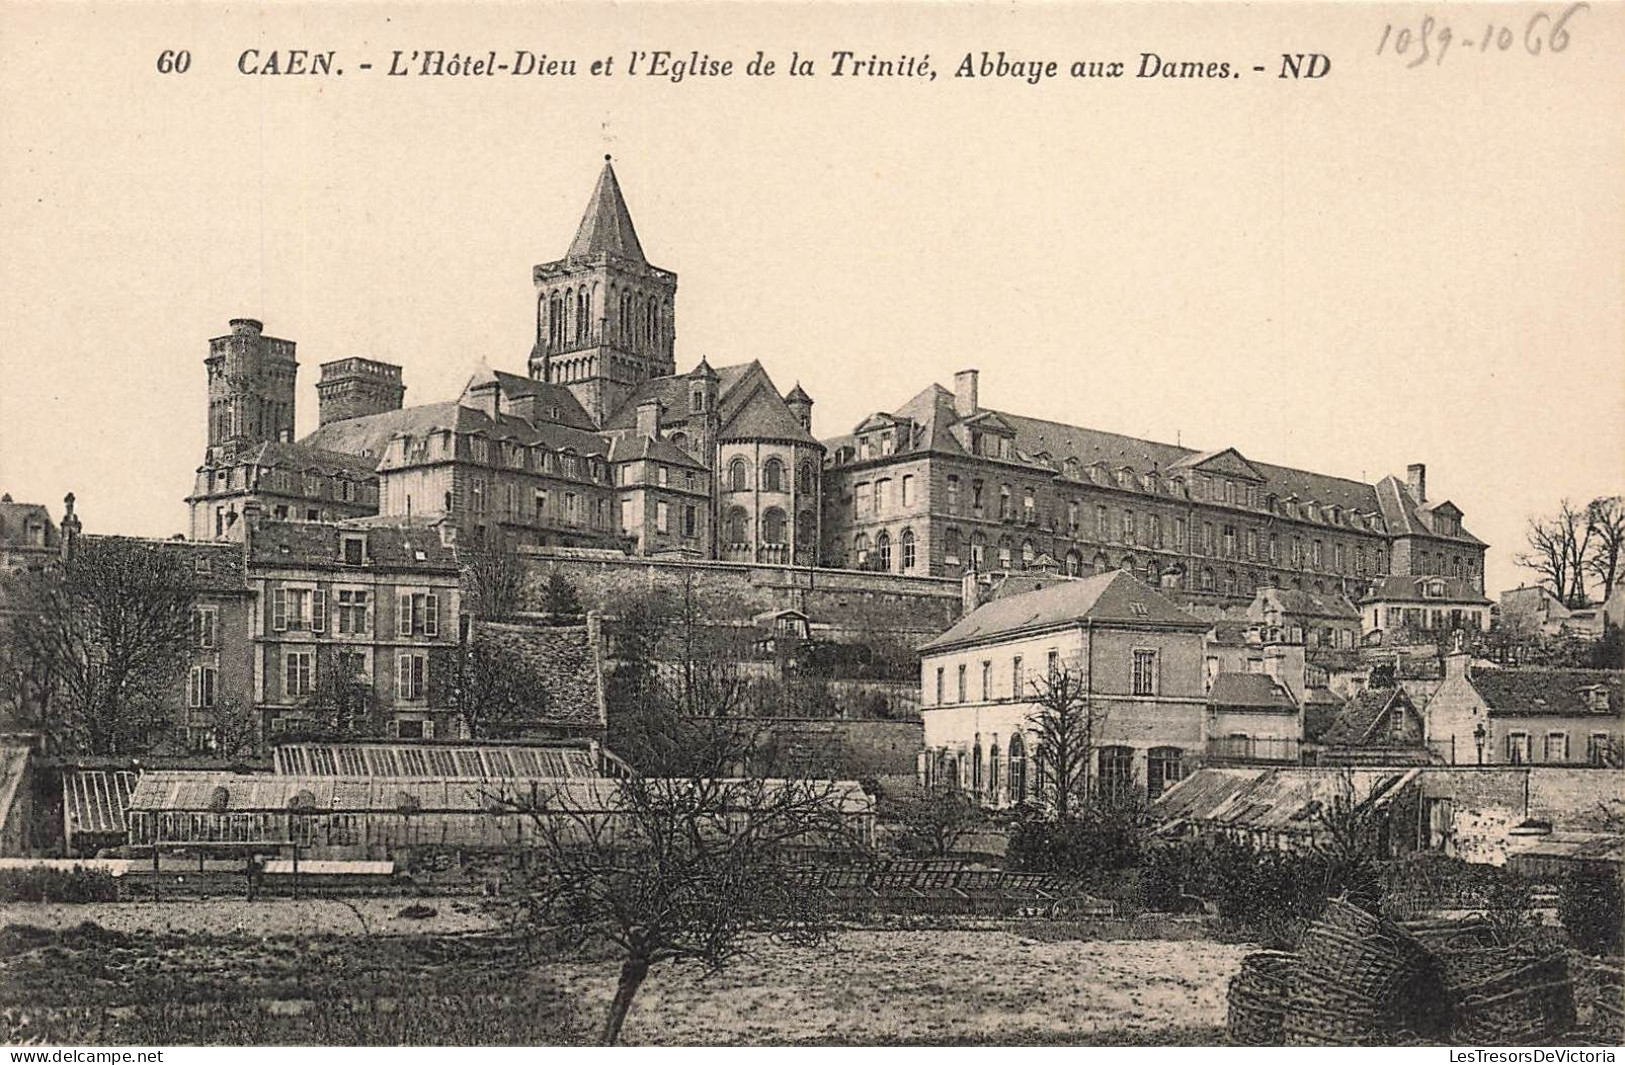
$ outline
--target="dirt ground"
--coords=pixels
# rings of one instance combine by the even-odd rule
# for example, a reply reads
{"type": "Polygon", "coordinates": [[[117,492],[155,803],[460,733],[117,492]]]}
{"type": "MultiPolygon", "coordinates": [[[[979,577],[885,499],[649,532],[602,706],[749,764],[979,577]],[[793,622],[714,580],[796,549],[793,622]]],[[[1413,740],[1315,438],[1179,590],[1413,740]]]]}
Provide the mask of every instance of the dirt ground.
{"type": "MultiPolygon", "coordinates": [[[[1043,943],[1009,927],[989,930],[846,930],[816,948],[792,948],[767,942],[720,973],[708,975],[696,967],[659,966],[644,985],[622,1034],[628,1044],[710,1045],[923,1043],[928,1044],[1118,1043],[1142,1041],[1216,1042],[1222,1035],[1226,984],[1249,947],[1203,941],[1063,939],[1043,943]]],[[[363,920],[372,934],[443,934],[492,929],[498,919],[471,901],[429,899],[438,914],[422,921],[396,916],[409,899],[336,900],[283,899],[101,904],[11,904],[0,906],[0,923],[72,929],[86,920],[122,932],[193,932],[220,935],[361,935],[363,920]]],[[[574,1000],[590,1024],[596,1024],[612,995],[617,972],[613,961],[566,959],[544,963],[536,973],[574,1000]]]]}
{"type": "MultiPolygon", "coordinates": [[[[1106,1034],[1223,1027],[1226,983],[1249,948],[1201,941],[1089,941],[1037,942],[1008,931],[844,931],[822,947],[807,950],[768,946],[711,977],[693,968],[667,968],[650,974],[623,1031],[627,1043],[700,1045],[841,1043],[1016,1044],[1090,1040],[1106,1034]]],[[[611,967],[564,964],[557,975],[565,985],[581,988],[595,1009],[603,1008],[614,991],[611,967]]]]}
{"type": "Polygon", "coordinates": [[[433,935],[493,930],[498,919],[474,901],[450,898],[429,899],[426,904],[436,911],[434,917],[415,919],[397,916],[404,907],[424,900],[361,897],[348,900],[322,899],[263,898],[250,902],[242,898],[216,898],[154,902],[87,903],[0,903],[0,925],[23,924],[53,929],[71,928],[87,921],[117,932],[190,932],[214,935],[331,935],[416,933],[433,935]]]}

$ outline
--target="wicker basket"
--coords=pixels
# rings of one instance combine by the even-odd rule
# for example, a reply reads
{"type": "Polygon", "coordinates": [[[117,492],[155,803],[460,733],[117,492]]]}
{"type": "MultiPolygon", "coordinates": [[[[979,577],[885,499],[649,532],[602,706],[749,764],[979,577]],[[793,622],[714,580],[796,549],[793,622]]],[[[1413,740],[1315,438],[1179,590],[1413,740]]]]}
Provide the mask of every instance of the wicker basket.
{"type": "Polygon", "coordinates": [[[1298,970],[1293,979],[1282,1024],[1284,1046],[1357,1046],[1376,1045],[1382,1042],[1385,1028],[1380,1004],[1345,984],[1317,973],[1298,970]]]}
{"type": "Polygon", "coordinates": [[[1458,989],[1456,1037],[1466,1042],[1512,1044],[1545,1044],[1573,1029],[1576,1018],[1572,983],[1565,954],[1558,953],[1527,961],[1515,967],[1458,989]]]}
{"type": "Polygon", "coordinates": [[[1287,1005],[1288,986],[1296,961],[1295,956],[1286,952],[1266,951],[1249,955],[1243,959],[1241,972],[1229,982],[1227,1029],[1231,1042],[1238,1045],[1282,1046],[1284,1013],[1287,1005]]]}
{"type": "Polygon", "coordinates": [[[1300,944],[1301,969],[1345,987],[1381,1007],[1390,1002],[1427,962],[1428,955],[1422,944],[1397,926],[1367,913],[1342,900],[1332,900],[1320,918],[1308,927],[1300,944]]]}

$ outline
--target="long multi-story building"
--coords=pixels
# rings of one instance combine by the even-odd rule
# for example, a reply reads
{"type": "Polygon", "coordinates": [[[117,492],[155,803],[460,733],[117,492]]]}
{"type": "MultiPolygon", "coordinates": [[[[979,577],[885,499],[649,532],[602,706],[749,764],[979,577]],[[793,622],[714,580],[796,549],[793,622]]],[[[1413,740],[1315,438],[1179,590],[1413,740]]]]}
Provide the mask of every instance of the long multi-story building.
{"type": "Polygon", "coordinates": [[[1428,497],[1425,466],[1412,465],[1404,481],[1390,475],[1373,484],[1253,461],[1232,448],[1203,451],[1038,419],[981,406],[977,370],[956,374],[954,392],[934,384],[891,413],[871,414],[849,436],[825,441],[831,459],[825,471],[822,555],[826,564],[918,575],[945,575],[1049,565],[1073,575],[1128,569],[1154,585],[1171,583],[1189,592],[1249,599],[1260,586],[1357,595],[1373,579],[1392,574],[1453,576],[1482,591],[1485,544],[1464,528],[1459,507],[1428,497]]]}

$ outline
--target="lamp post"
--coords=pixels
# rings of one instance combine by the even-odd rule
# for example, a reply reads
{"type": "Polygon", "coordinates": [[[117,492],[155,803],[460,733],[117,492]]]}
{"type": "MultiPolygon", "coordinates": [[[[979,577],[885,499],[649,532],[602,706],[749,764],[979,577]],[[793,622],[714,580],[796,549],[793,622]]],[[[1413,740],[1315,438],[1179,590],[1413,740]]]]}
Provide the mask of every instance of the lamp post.
{"type": "Polygon", "coordinates": [[[1477,765],[1484,765],[1484,749],[1487,736],[1487,732],[1482,722],[1479,722],[1475,727],[1473,734],[1476,746],[1477,754],[1477,765]]]}

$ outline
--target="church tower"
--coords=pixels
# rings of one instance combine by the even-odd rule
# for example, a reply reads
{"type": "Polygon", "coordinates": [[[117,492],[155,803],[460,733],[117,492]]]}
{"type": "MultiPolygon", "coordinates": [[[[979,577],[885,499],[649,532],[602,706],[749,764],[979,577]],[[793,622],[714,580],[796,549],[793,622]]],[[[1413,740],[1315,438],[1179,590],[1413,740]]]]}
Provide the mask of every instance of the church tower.
{"type": "Polygon", "coordinates": [[[597,425],[603,425],[645,379],[675,375],[674,347],[676,274],[651,265],[645,257],[608,155],[575,237],[564,258],[534,267],[533,277],[537,290],[537,337],[528,363],[531,378],[568,386],[597,425]]]}
{"type": "Polygon", "coordinates": [[[228,459],[253,444],[274,441],[292,441],[294,432],[296,363],[295,342],[263,335],[263,323],[250,318],[231,319],[229,334],[211,339],[206,363],[209,399],[208,462],[228,459]]]}

